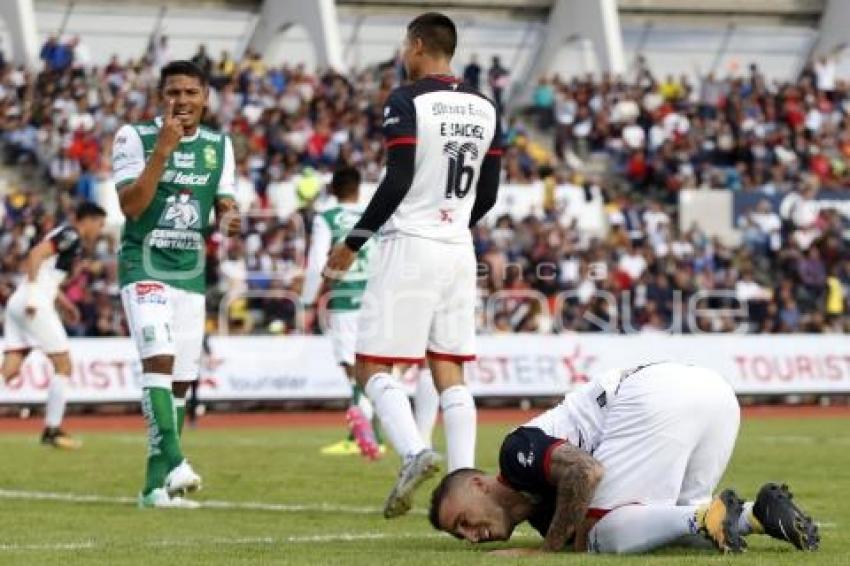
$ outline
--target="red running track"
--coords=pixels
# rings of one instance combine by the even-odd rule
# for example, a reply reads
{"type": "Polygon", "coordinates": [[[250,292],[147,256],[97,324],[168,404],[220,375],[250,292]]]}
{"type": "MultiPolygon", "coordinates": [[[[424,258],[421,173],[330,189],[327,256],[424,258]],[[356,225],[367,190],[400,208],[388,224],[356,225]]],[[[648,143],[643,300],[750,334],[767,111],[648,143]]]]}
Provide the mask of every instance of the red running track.
{"type": "MultiPolygon", "coordinates": [[[[200,417],[199,424],[202,428],[272,428],[276,427],[299,428],[324,427],[343,427],[345,422],[344,411],[313,411],[307,412],[214,413],[200,417]]],[[[743,407],[744,418],[775,419],[850,418],[850,406],[796,406],[771,405],[743,407]]],[[[72,416],[66,419],[65,426],[69,431],[88,430],[118,431],[143,430],[144,425],[141,415],[95,415],[91,416],[72,416]]],[[[480,423],[512,425],[525,423],[541,411],[537,410],[505,409],[481,409],[478,414],[480,423]]],[[[0,419],[0,433],[13,432],[39,432],[44,424],[41,417],[23,419],[6,417],[0,419]]]]}

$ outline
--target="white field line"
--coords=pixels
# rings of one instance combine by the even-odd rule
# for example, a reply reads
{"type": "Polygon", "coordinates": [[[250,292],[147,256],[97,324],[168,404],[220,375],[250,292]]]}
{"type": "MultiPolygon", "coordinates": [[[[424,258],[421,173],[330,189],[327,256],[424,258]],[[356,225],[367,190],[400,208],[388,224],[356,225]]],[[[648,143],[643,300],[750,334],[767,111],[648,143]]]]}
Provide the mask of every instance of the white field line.
{"type": "MultiPolygon", "coordinates": [[[[377,507],[344,505],[326,503],[306,504],[294,504],[208,500],[199,502],[202,508],[270,511],[286,513],[339,513],[361,515],[381,514],[381,509],[377,507]]],[[[0,489],[0,499],[35,501],[55,501],[71,503],[98,503],[118,505],[135,505],[137,501],[136,497],[120,496],[109,496],[93,494],[82,494],[0,489]]],[[[828,529],[837,528],[838,524],[834,522],[818,522],[819,527],[828,529]]],[[[409,512],[415,515],[427,515],[426,511],[422,509],[414,509],[409,512]]],[[[522,534],[522,526],[519,531],[514,534],[522,534]]]]}
{"type": "MultiPolygon", "coordinates": [[[[445,533],[356,533],[342,532],[280,537],[232,537],[190,540],[184,539],[151,541],[144,544],[151,547],[188,547],[209,544],[234,545],[265,545],[350,542],[369,540],[424,540],[445,537],[445,533]]],[[[378,514],[380,510],[376,507],[363,507],[323,503],[317,504],[286,504],[220,501],[201,502],[203,508],[273,511],[288,513],[307,512],[316,512],[362,514],[378,514]]],[[[9,499],[31,501],[56,501],[70,503],[101,503],[125,506],[135,504],[136,498],[130,497],[15,490],[0,489],[0,499],[9,499]]],[[[90,540],[59,543],[23,544],[19,543],[0,543],[0,552],[50,551],[93,549],[103,545],[90,540]]],[[[537,537],[529,530],[522,527],[515,533],[513,538],[537,537]]],[[[836,529],[839,524],[832,522],[820,522],[819,527],[823,529],[836,529]]],[[[424,514],[424,510],[413,510],[416,515],[424,514]]]]}
{"type": "Polygon", "coordinates": [[[778,444],[834,444],[845,445],[850,444],[850,436],[843,435],[823,437],[819,436],[785,435],[764,435],[754,439],[761,443],[778,444]]]}
{"type": "MultiPolygon", "coordinates": [[[[425,540],[445,537],[446,535],[438,533],[399,533],[395,534],[367,532],[363,533],[355,533],[342,532],[332,533],[300,535],[281,537],[228,537],[164,540],[150,541],[142,544],[148,547],[160,548],[165,547],[189,547],[209,545],[276,545],[365,541],[380,540],[396,541],[409,540],[425,540]]],[[[81,550],[95,549],[106,545],[91,540],[58,543],[20,544],[16,543],[0,544],[0,552],[49,551],[81,550]]]]}
{"type": "Polygon", "coordinates": [[[369,532],[359,533],[342,532],[338,533],[331,533],[300,535],[277,537],[268,536],[262,537],[224,537],[208,539],[191,539],[167,540],[148,542],[147,546],[159,547],[192,546],[210,544],[237,545],[267,545],[346,542],[381,540],[399,541],[404,540],[426,540],[446,537],[448,535],[440,533],[387,533],[369,532]]]}
{"type": "MultiPolygon", "coordinates": [[[[199,502],[202,508],[215,509],[229,509],[267,511],[290,513],[337,513],[361,515],[377,515],[381,513],[381,509],[377,507],[347,505],[326,503],[304,504],[296,504],[207,500],[199,502]]],[[[108,496],[93,494],[81,494],[0,489],[0,499],[10,499],[36,501],[55,501],[71,503],[98,503],[120,505],[134,505],[137,501],[136,497],[118,496],[108,496]]],[[[410,512],[417,515],[425,514],[424,510],[414,510],[410,512]]]]}
{"type": "Polygon", "coordinates": [[[80,541],[78,542],[56,543],[22,544],[7,543],[0,543],[0,552],[38,551],[49,550],[71,550],[92,549],[99,545],[92,541],[80,541]]]}

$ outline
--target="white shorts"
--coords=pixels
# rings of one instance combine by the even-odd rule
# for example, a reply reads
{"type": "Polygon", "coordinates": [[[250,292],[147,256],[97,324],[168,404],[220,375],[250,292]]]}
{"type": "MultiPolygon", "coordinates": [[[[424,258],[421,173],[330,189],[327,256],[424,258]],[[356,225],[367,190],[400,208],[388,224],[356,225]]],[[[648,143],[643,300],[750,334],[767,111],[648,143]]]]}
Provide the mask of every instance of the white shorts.
{"type": "Polygon", "coordinates": [[[650,503],[674,505],[695,505],[709,501],[724,472],[734,448],[740,421],[740,409],[733,390],[723,377],[712,370],[680,364],[660,364],[651,366],[624,379],[613,399],[603,427],[603,439],[592,455],[603,465],[605,471],[591,504],[592,509],[605,511],[631,503],[650,503]]]}
{"type": "Polygon", "coordinates": [[[472,245],[447,243],[416,237],[400,237],[381,241],[376,247],[360,311],[357,341],[357,358],[380,363],[421,363],[425,357],[463,362],[475,359],[476,261],[472,245]]]}
{"type": "Polygon", "coordinates": [[[359,312],[355,310],[350,311],[331,311],[328,315],[328,334],[331,341],[334,357],[338,364],[345,364],[353,367],[355,363],[355,352],[359,312]]]}
{"type": "Polygon", "coordinates": [[[46,300],[38,301],[35,313],[31,318],[26,315],[25,310],[27,303],[27,293],[25,289],[19,289],[11,296],[7,305],[4,327],[5,331],[5,341],[4,350],[8,352],[15,351],[27,351],[37,347],[47,354],[55,354],[69,351],[69,344],[67,334],[53,303],[46,300]]]}
{"type": "Polygon", "coordinates": [[[173,381],[194,381],[198,379],[205,326],[205,295],[176,288],[157,281],[144,281],[130,284],[121,289],[121,296],[131,335],[135,343],[141,359],[162,355],[175,356],[172,377],[173,381]]]}

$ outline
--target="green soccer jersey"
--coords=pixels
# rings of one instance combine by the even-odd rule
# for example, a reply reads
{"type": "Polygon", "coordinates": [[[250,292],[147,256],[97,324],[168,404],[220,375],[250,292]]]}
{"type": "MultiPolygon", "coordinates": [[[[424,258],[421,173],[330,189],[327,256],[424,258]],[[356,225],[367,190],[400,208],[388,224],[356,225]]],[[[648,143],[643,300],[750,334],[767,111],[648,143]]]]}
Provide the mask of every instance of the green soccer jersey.
{"type": "MultiPolygon", "coordinates": [[[[235,181],[235,166],[231,142],[227,136],[200,125],[195,134],[184,138],[168,160],[152,201],[137,219],[127,218],[124,226],[119,257],[119,281],[122,286],[142,280],[155,280],[190,292],[205,293],[205,235],[212,229],[211,219],[216,199],[232,198],[235,181]]],[[[155,145],[162,120],[158,118],[152,121],[123,126],[116,135],[113,150],[113,174],[118,191],[132,183],[141,173],[155,145]]]]}
{"type": "MultiPolygon", "coordinates": [[[[308,302],[312,302],[320,281],[320,274],[330,248],[343,241],[362,215],[363,211],[358,205],[345,203],[331,207],[315,216],[311,237],[311,245],[308,257],[308,272],[305,284],[305,295],[309,297],[308,302]]],[[[354,311],[360,308],[368,277],[368,263],[372,247],[370,241],[360,249],[354,262],[344,278],[335,282],[332,286],[332,294],[327,307],[333,311],[354,311]]]]}

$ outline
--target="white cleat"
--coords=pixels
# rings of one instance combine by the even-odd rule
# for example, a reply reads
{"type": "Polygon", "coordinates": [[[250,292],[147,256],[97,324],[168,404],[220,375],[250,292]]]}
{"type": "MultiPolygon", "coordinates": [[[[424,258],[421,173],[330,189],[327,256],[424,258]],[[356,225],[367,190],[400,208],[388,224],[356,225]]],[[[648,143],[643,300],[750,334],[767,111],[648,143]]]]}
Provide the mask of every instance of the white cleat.
{"type": "Polygon", "coordinates": [[[441,455],[430,449],[425,449],[414,456],[406,458],[399,473],[398,478],[384,506],[384,516],[389,519],[406,514],[411,509],[413,495],[418,486],[438,472],[443,459],[441,455]]]}
{"type": "Polygon", "coordinates": [[[180,464],[169,472],[165,480],[165,489],[170,497],[177,495],[184,495],[188,492],[200,490],[202,486],[202,479],[192,468],[188,461],[184,459],[180,464]]]}
{"type": "Polygon", "coordinates": [[[152,490],[147,496],[140,494],[138,500],[138,504],[139,508],[171,508],[196,509],[200,507],[200,503],[177,496],[171,497],[163,487],[152,490]]]}

